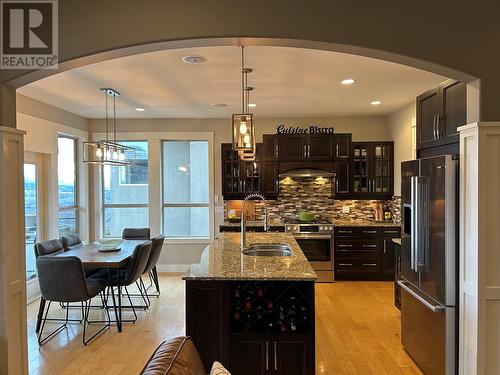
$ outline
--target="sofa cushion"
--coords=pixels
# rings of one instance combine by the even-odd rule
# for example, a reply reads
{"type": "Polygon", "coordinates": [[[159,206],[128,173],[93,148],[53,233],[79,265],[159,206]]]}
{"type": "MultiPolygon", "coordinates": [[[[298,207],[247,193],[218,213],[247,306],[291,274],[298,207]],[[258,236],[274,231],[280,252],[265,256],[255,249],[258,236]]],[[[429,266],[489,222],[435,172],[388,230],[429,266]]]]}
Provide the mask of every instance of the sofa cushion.
{"type": "Polygon", "coordinates": [[[157,348],[142,371],[141,375],[206,375],[206,373],[200,357],[192,341],[189,337],[177,337],[165,341],[157,348]]]}

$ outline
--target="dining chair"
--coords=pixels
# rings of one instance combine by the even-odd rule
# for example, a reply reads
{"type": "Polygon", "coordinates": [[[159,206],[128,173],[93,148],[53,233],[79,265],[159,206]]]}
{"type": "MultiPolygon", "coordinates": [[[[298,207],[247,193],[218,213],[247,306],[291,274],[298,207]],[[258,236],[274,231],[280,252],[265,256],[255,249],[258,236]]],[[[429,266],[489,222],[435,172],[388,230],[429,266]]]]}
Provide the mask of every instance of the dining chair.
{"type": "MultiPolygon", "coordinates": [[[[37,259],[40,257],[56,255],[65,251],[63,245],[59,239],[53,239],[36,243],[34,246],[35,258],[37,259]]],[[[44,307],[45,309],[46,302],[42,296],[40,299],[39,309],[35,331],[37,333],[39,332],[42,321],[44,307]]],[[[82,315],[82,319],[67,319],[63,321],[70,322],[74,322],[81,323],[84,317],[84,304],[82,303],[78,306],[71,306],[74,307],[81,308],[82,315]]],[[[62,321],[62,319],[50,318],[46,320],[53,321],[62,321]]],[[[60,303],[61,307],[65,308],[69,306],[68,304],[60,303]]]]}
{"type": "Polygon", "coordinates": [[[143,275],[148,275],[153,281],[155,285],[157,293],[155,294],[148,294],[141,276],[140,280],[139,280],[143,288],[145,296],[149,299],[150,296],[159,297],[160,295],[160,288],[159,283],[156,266],[158,262],[163,246],[165,237],[161,235],[152,239],[152,246],[150,256],[146,265],[143,275]]]}
{"type": "Polygon", "coordinates": [[[34,245],[35,257],[37,258],[40,256],[50,255],[54,255],[65,251],[63,246],[60,240],[58,239],[52,239],[54,240],[50,240],[39,242],[34,245]]]}
{"type": "MultiPolygon", "coordinates": [[[[109,291],[111,294],[116,318],[122,322],[135,322],[137,319],[137,315],[130,295],[127,289],[127,287],[137,282],[143,273],[151,253],[152,241],[146,241],[137,245],[134,250],[126,267],[115,270],[111,269],[104,272],[100,272],[92,277],[105,278],[109,287],[105,299],[109,299],[109,291]],[[119,301],[119,305],[116,304],[115,291],[115,287],[121,300],[122,287],[123,288],[130,304],[129,306],[122,306],[119,301]],[[131,308],[134,315],[134,320],[121,320],[121,308],[131,308]]],[[[146,301],[145,296],[141,297],[146,301]]]]}
{"type": "Polygon", "coordinates": [[[85,346],[94,338],[110,325],[111,321],[108,309],[105,308],[108,320],[105,325],[97,332],[89,338],[86,337],[86,330],[87,324],[94,323],[88,320],[91,299],[103,292],[107,285],[105,280],[92,278],[86,279],[81,260],[77,257],[70,256],[66,257],[55,257],[39,256],[36,261],[40,289],[43,300],[48,301],[48,305],[45,311],[38,337],[38,342],[40,346],[67,326],[69,309],[66,309],[66,318],[64,323],[44,338],[43,333],[50,307],[52,302],[66,303],[77,302],[81,302],[85,305],[83,317],[83,332],[82,341],[85,346]]]}
{"type": "Polygon", "coordinates": [[[150,306],[150,302],[149,297],[160,297],[160,291],[159,282],[156,269],[156,265],[159,259],[162,249],[164,241],[164,236],[161,235],[151,239],[152,243],[151,250],[144,272],[136,283],[139,290],[141,294],[130,294],[131,297],[142,297],[146,305],[140,307],[148,308],[150,306]],[[147,288],[145,285],[142,276],[148,275],[152,282],[147,288]],[[154,282],[157,292],[154,294],[149,294],[148,290],[152,285],[154,282]]]}
{"type": "Polygon", "coordinates": [[[73,249],[82,246],[82,241],[79,235],[75,233],[72,233],[62,237],[60,241],[65,251],[73,249]]]}
{"type": "Polygon", "coordinates": [[[149,240],[150,238],[150,228],[124,228],[122,234],[122,239],[129,240],[149,240]]]}

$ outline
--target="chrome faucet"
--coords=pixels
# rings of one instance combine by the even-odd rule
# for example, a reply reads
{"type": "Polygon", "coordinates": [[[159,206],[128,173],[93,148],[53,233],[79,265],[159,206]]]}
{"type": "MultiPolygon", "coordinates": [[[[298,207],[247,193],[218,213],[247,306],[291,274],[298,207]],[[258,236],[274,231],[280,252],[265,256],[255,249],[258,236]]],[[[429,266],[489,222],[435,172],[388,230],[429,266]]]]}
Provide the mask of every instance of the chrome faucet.
{"type": "Polygon", "coordinates": [[[261,194],[254,193],[248,195],[245,197],[242,205],[241,222],[241,249],[243,250],[247,247],[246,244],[246,213],[245,208],[247,200],[254,198],[260,198],[264,203],[264,231],[267,232],[269,227],[268,220],[268,213],[266,201],[265,197],[261,194]]]}

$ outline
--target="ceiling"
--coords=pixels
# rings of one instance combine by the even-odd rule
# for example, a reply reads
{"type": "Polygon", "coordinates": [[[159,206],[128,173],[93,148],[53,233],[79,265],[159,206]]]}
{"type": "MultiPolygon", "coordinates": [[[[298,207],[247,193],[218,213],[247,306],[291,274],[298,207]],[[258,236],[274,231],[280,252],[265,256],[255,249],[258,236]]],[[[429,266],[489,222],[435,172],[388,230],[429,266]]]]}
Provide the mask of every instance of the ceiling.
{"type": "MultiPolygon", "coordinates": [[[[104,98],[98,88],[111,86],[122,94],[117,100],[117,116],[121,118],[213,118],[226,117],[241,111],[240,82],[240,48],[224,46],[159,51],[115,59],[56,74],[18,89],[20,94],[63,109],[88,118],[104,118],[104,98]],[[181,60],[185,55],[201,55],[207,58],[207,62],[200,64],[187,64],[181,60]],[[218,108],[212,107],[216,103],[225,103],[228,107],[218,108]],[[145,108],[144,112],[136,112],[135,107],[145,108]]],[[[444,77],[406,66],[376,59],[327,51],[282,47],[255,46],[246,48],[246,66],[255,69],[249,76],[249,85],[255,87],[250,100],[258,106],[252,112],[258,117],[303,117],[367,115],[386,115],[413,101],[418,94],[443,81],[444,77]],[[356,82],[349,86],[342,85],[339,81],[352,77],[356,82]],[[369,103],[375,100],[383,101],[382,105],[374,106],[369,103]]]]}

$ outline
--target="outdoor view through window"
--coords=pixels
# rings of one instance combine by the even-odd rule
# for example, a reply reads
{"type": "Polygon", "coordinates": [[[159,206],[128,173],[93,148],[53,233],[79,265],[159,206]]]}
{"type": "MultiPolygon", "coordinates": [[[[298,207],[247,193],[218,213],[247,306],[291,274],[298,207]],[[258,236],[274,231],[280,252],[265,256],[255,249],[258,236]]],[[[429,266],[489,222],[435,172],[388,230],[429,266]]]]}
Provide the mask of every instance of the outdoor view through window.
{"type": "Polygon", "coordinates": [[[78,209],[76,159],[76,149],[77,141],[73,138],[63,136],[59,136],[58,141],[58,166],[57,170],[58,176],[58,194],[59,216],[58,225],[59,231],[59,235],[63,236],[70,233],[78,232],[78,209]]]}

